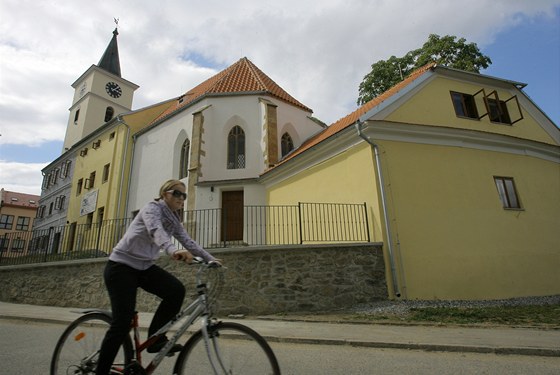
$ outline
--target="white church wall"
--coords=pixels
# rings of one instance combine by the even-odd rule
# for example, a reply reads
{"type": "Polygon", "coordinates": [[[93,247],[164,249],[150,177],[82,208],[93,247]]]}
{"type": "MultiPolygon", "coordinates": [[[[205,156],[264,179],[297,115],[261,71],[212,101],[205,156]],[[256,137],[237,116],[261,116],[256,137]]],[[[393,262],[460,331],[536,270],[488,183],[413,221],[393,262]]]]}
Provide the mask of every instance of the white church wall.
{"type": "Polygon", "coordinates": [[[182,143],[179,139],[184,140],[186,135],[191,140],[192,128],[192,116],[188,111],[184,111],[140,135],[136,139],[134,145],[133,162],[131,174],[131,182],[129,191],[127,211],[129,215],[133,212],[140,209],[148,202],[158,196],[160,186],[166,180],[178,178],[179,164],[182,143]]]}
{"type": "MultiPolygon", "coordinates": [[[[238,95],[209,98],[197,103],[160,124],[136,137],[131,174],[131,183],[128,198],[127,214],[129,215],[157,196],[160,185],[166,180],[178,177],[181,148],[186,136],[192,143],[193,113],[201,111],[204,117],[200,160],[199,179],[196,194],[196,206],[187,209],[221,208],[221,192],[225,190],[244,190],[244,205],[265,205],[266,197],[264,187],[250,179],[257,179],[266,168],[264,157],[264,108],[259,95],[238,95]],[[240,126],[245,134],[245,168],[235,169],[227,169],[228,135],[234,126],[240,126]]],[[[287,130],[297,147],[310,136],[321,130],[320,126],[308,118],[309,113],[278,100],[266,96],[267,101],[277,106],[278,131],[278,146],[280,154],[280,137],[287,130]]],[[[188,183],[188,177],[182,181],[188,183]]]]}

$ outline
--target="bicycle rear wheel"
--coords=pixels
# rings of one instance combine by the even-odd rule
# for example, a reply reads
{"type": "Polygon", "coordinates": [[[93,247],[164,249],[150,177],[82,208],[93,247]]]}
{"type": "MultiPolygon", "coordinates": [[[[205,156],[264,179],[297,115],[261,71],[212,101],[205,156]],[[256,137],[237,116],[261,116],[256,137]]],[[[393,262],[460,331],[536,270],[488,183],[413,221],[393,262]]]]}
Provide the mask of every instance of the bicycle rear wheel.
{"type": "MultiPolygon", "coordinates": [[[[98,356],[102,341],[109,326],[112,318],[107,314],[100,312],[94,312],[83,315],[71,323],[63,333],[57,343],[52,357],[50,375],[67,375],[71,374],[75,375],[94,374],[97,366],[98,356]]],[[[115,368],[123,369],[131,361],[133,353],[130,337],[127,337],[115,360],[115,368]]]]}
{"type": "Polygon", "coordinates": [[[182,375],[193,374],[215,374],[211,364],[215,364],[217,374],[241,374],[250,375],[255,374],[280,375],[280,370],[276,357],[265,339],[249,327],[234,322],[220,322],[208,326],[210,339],[208,355],[206,348],[203,335],[201,330],[197,331],[186,343],[176,362],[174,374],[182,375]],[[212,360],[209,362],[209,355],[212,360]]]}

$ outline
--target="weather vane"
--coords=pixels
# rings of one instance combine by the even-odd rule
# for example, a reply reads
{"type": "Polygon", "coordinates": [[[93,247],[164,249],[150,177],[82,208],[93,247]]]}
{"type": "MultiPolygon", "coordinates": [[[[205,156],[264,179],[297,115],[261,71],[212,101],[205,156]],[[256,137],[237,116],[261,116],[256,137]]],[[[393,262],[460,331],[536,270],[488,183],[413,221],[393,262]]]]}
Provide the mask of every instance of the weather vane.
{"type": "Polygon", "coordinates": [[[114,18],[114,22],[115,22],[117,28],[118,28],[119,18],[114,18]]]}

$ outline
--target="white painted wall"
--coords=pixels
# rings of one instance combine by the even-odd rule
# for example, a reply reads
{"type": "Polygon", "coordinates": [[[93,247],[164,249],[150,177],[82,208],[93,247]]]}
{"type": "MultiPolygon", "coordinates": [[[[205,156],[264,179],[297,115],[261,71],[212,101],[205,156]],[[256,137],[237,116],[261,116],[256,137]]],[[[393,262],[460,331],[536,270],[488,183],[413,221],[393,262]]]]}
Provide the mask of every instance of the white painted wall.
{"type": "MultiPolygon", "coordinates": [[[[160,186],[168,179],[178,178],[179,159],[182,145],[186,136],[191,140],[192,128],[192,116],[190,112],[184,111],[147,132],[135,137],[131,176],[131,182],[127,202],[127,215],[131,218],[131,213],[141,208],[148,202],[158,196],[160,186]]],[[[184,179],[185,184],[189,180],[184,179]]]]}
{"type": "MultiPolygon", "coordinates": [[[[256,179],[265,170],[264,147],[264,107],[259,95],[235,95],[206,99],[199,102],[137,137],[134,145],[133,162],[131,173],[131,185],[128,197],[127,213],[130,217],[132,212],[141,208],[149,201],[157,196],[159,188],[164,181],[173,178],[177,178],[182,144],[187,137],[192,141],[193,114],[204,108],[204,131],[202,137],[202,153],[200,157],[200,182],[202,186],[197,187],[196,207],[187,207],[190,209],[221,208],[221,192],[225,190],[244,190],[244,205],[264,205],[266,200],[264,187],[255,182],[233,180],[256,179]],[[246,165],[244,169],[227,169],[227,141],[229,132],[236,125],[241,127],[245,133],[246,165]]],[[[290,133],[296,149],[305,139],[323,129],[307,117],[309,113],[278,100],[266,96],[266,100],[277,105],[279,158],[280,156],[280,137],[286,130],[290,133]]],[[[188,178],[183,181],[188,184],[188,178]]]]}

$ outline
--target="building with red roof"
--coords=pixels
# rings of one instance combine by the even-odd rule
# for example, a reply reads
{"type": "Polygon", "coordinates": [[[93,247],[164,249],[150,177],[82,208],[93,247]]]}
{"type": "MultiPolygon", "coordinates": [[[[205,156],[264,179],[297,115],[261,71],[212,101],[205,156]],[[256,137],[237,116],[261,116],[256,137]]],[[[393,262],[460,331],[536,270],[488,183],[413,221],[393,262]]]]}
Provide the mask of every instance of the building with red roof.
{"type": "Polygon", "coordinates": [[[0,192],[1,196],[0,209],[0,249],[2,256],[11,256],[24,254],[28,251],[29,237],[21,233],[26,232],[31,233],[36,215],[40,196],[30,194],[7,191],[2,188],[0,192]]]}

